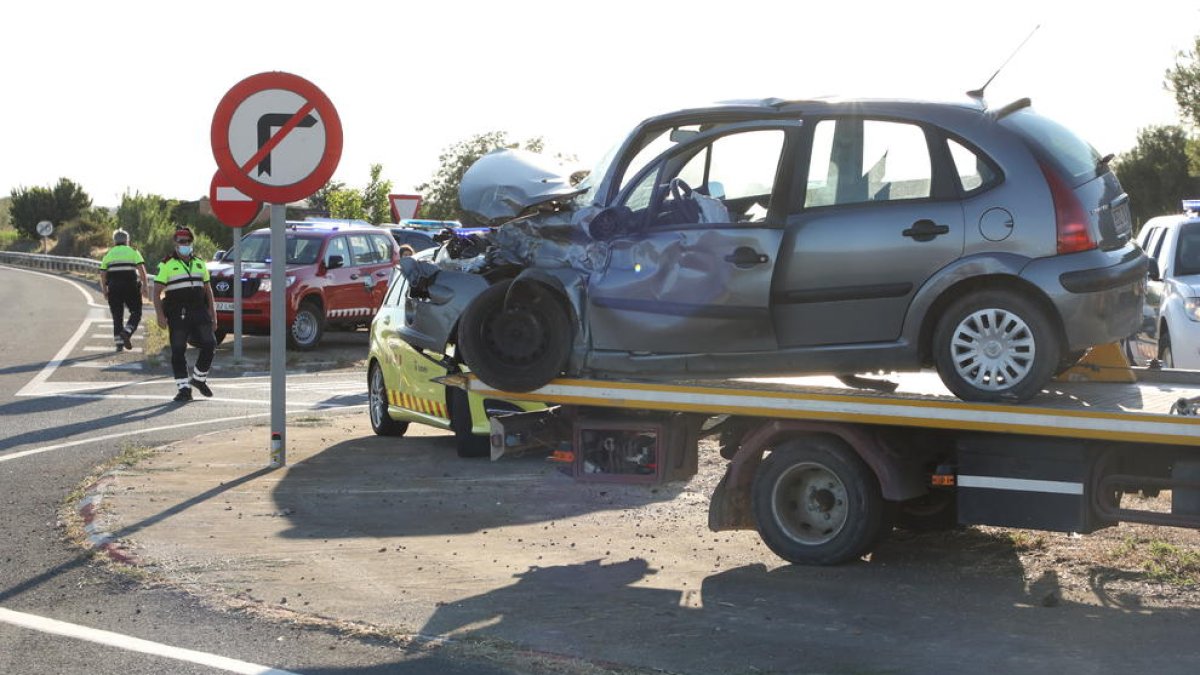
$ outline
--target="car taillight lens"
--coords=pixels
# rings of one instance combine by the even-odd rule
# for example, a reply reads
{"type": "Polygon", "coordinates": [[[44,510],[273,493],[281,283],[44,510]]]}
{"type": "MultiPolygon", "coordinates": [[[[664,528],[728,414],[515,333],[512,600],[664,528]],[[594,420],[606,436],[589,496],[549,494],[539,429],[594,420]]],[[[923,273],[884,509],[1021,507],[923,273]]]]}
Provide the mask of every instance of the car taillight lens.
{"type": "Polygon", "coordinates": [[[1042,164],[1039,164],[1049,186],[1055,209],[1057,241],[1057,253],[1062,254],[1085,251],[1095,249],[1098,245],[1092,236],[1087,213],[1071,188],[1060,178],[1054,170],[1042,164]]]}

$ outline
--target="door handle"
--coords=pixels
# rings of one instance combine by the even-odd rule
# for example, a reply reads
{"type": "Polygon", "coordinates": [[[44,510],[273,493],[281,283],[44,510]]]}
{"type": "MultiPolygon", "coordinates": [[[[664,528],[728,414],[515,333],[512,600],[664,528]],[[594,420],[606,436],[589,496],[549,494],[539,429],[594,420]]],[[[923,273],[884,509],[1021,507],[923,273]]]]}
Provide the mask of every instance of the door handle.
{"type": "Polygon", "coordinates": [[[935,238],[940,235],[949,233],[950,229],[948,225],[938,225],[934,221],[927,219],[922,219],[913,223],[913,226],[901,232],[903,236],[912,238],[916,241],[921,242],[931,241],[935,238]]]}
{"type": "Polygon", "coordinates": [[[756,251],[752,248],[746,246],[742,246],[735,249],[733,253],[725,256],[724,260],[734,265],[739,268],[748,268],[757,265],[769,262],[769,257],[756,251]]]}
{"type": "Polygon", "coordinates": [[[352,280],[357,280],[359,277],[360,276],[356,273],[354,273],[349,276],[349,278],[352,280]]]}
{"type": "Polygon", "coordinates": [[[381,270],[381,271],[376,272],[376,276],[383,278],[388,276],[389,273],[385,270],[381,270]]]}

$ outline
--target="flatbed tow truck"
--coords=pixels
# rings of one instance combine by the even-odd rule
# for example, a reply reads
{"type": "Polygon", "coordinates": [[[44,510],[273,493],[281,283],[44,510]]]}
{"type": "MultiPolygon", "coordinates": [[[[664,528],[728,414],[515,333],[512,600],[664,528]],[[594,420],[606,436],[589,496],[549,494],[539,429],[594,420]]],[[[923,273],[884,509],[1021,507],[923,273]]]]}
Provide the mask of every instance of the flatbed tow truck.
{"type": "Polygon", "coordinates": [[[686,479],[697,473],[700,438],[715,437],[729,465],[709,504],[711,530],[755,529],[776,555],[798,564],[836,564],[862,557],[894,526],[933,529],[973,524],[1087,533],[1125,521],[1200,529],[1200,373],[1130,367],[1100,348],[1035,398],[1021,405],[966,403],[946,393],[933,373],[895,376],[894,380],[815,378],[655,382],[558,379],[535,391],[519,393],[497,391],[470,375],[448,376],[445,381],[485,397],[544,402],[552,408],[491,418],[492,458],[542,449],[579,480],[653,483],[686,479]],[[1170,507],[1136,508],[1121,504],[1125,494],[1154,495],[1171,490],[1170,507]]]}

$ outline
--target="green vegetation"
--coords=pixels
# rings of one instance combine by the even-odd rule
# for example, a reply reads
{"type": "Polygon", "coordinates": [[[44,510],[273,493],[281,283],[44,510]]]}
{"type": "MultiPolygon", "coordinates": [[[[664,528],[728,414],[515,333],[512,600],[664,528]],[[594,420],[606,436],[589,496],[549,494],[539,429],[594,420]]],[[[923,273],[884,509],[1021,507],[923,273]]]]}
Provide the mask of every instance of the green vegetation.
{"type": "Polygon", "coordinates": [[[393,186],[392,180],[381,180],[382,164],[371,164],[369,171],[369,182],[361,191],[346,187],[345,183],[340,181],[330,181],[309,198],[310,211],[317,213],[326,213],[330,216],[337,218],[358,219],[377,224],[391,222],[390,207],[388,196],[393,186]]]}
{"type": "Polygon", "coordinates": [[[502,131],[494,131],[475,135],[446,148],[439,157],[439,167],[430,181],[415,188],[423,195],[422,208],[422,217],[443,220],[467,220],[459,205],[458,190],[463,174],[476,160],[494,150],[502,148],[523,149],[541,153],[544,149],[544,141],[540,137],[527,140],[524,144],[509,141],[507,133],[502,131]]]}
{"type": "Polygon", "coordinates": [[[1176,586],[1191,586],[1200,584],[1200,551],[1192,550],[1163,541],[1132,537],[1128,537],[1109,554],[1111,558],[1141,570],[1141,576],[1146,579],[1176,586]]]}

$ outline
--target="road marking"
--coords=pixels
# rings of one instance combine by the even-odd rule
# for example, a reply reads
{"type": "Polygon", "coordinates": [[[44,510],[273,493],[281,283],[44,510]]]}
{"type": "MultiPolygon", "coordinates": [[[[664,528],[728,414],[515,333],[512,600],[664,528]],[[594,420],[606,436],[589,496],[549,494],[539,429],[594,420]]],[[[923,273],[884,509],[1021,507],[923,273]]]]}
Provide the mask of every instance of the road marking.
{"type": "MultiPolygon", "coordinates": [[[[108,346],[103,347],[93,346],[86,346],[82,348],[82,351],[87,352],[115,352],[114,346],[108,346]]],[[[142,347],[135,347],[131,349],[124,349],[124,351],[131,352],[143,352],[142,347]]]]}
{"type": "MultiPolygon", "coordinates": [[[[194,426],[218,424],[219,423],[269,417],[269,412],[196,421],[116,433],[99,436],[22,451],[0,456],[0,462],[7,461],[60,449],[131,436],[194,426]]],[[[331,405],[319,406],[305,410],[293,411],[288,414],[309,413],[328,410],[350,410],[367,407],[366,403],[344,406],[337,406],[331,405]]]]}
{"type": "MultiPolygon", "coordinates": [[[[114,338],[114,336],[110,334],[94,334],[89,337],[92,339],[100,339],[112,342],[114,338]]],[[[131,336],[131,340],[139,340],[143,339],[143,336],[139,334],[135,334],[131,336]]]]}
{"type": "Polygon", "coordinates": [[[13,625],[40,632],[54,634],[122,649],[201,665],[229,672],[251,675],[296,675],[291,672],[207,653],[163,644],[108,631],[88,627],[6,609],[0,607],[0,621],[13,625]]]}
{"type": "Polygon", "coordinates": [[[94,308],[105,309],[109,309],[107,305],[99,304],[95,303],[89,291],[75,281],[58,276],[46,273],[4,265],[0,265],[0,268],[42,276],[67,283],[79,290],[83,295],[88,306],[94,308]]]}
{"type": "Polygon", "coordinates": [[[86,318],[74,334],[63,346],[53,358],[34,378],[15,394],[16,397],[36,395],[31,393],[45,383],[54,372],[71,353],[76,345],[90,328],[91,324],[102,319],[86,318]]]}

